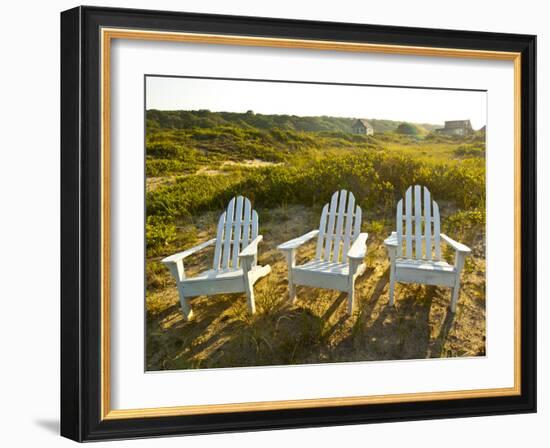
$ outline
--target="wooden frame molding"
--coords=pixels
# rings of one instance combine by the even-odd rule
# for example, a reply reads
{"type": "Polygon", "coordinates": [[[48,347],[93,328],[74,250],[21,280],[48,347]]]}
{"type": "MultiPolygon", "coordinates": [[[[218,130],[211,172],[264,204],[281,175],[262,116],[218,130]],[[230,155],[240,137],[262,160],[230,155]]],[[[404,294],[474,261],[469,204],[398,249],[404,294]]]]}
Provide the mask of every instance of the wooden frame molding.
{"type": "Polygon", "coordinates": [[[521,129],[521,53],[515,52],[373,44],[291,39],[282,39],[206,34],[163,32],[123,29],[101,28],[102,115],[102,208],[103,212],[102,227],[102,311],[101,345],[102,357],[101,381],[102,387],[101,402],[102,420],[158,417],[251,411],[293,409],[389,403],[401,403],[434,400],[449,400],[488,397],[512,396],[521,394],[521,322],[519,318],[521,301],[521,129]],[[515,195],[514,199],[515,215],[514,231],[515,265],[514,370],[514,387],[502,388],[438,392],[328,398],[237,403],[213,405],[199,405],[119,410],[110,408],[110,322],[109,318],[110,302],[110,228],[109,223],[110,209],[110,49],[114,39],[195,43],[209,44],[304,49],[331,51],[362,52],[420,56],[465,58],[514,61],[514,111],[515,195]]]}

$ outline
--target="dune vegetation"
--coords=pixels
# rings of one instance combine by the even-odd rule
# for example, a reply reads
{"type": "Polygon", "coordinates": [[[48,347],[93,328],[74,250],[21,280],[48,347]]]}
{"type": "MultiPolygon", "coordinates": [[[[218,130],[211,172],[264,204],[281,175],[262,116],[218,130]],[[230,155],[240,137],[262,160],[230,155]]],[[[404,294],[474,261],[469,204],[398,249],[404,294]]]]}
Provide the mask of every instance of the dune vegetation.
{"type": "MultiPolygon", "coordinates": [[[[485,355],[485,136],[477,133],[466,137],[450,137],[430,132],[438,126],[421,124],[400,127],[416,132],[398,132],[401,123],[384,120],[369,120],[376,130],[373,136],[351,134],[352,118],[274,116],[196,111],[148,111],[146,139],[146,259],[147,370],[225,367],[485,355]],[[163,257],[214,237],[217,219],[231,197],[241,194],[251,199],[260,217],[260,232],[265,237],[259,252],[259,263],[272,265],[272,273],[256,284],[256,315],[248,315],[244,294],[191,298],[195,316],[189,323],[182,320],[175,282],[160,261],[163,257]],[[346,316],[346,295],[335,291],[298,287],[298,300],[293,306],[288,302],[286,262],[276,245],[318,227],[320,211],[333,192],[343,188],[352,191],[363,210],[363,230],[369,232],[366,273],[357,281],[356,310],[351,317],[346,316]],[[388,307],[388,262],[382,240],[394,229],[395,204],[409,185],[426,185],[441,207],[442,231],[474,249],[466,263],[457,313],[453,316],[449,311],[450,291],[444,288],[397,284],[395,309],[388,307]]],[[[213,250],[206,250],[185,260],[187,276],[209,267],[213,250]]],[[[298,262],[312,256],[313,242],[298,253],[298,262]]],[[[452,263],[453,252],[446,249],[444,256],[452,263]]]]}

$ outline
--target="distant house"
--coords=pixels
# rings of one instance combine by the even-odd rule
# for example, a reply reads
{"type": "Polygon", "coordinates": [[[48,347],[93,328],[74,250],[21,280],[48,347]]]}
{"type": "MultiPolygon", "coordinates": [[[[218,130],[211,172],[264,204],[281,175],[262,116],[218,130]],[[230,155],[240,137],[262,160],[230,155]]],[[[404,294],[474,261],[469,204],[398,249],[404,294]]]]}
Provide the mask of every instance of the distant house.
{"type": "Polygon", "coordinates": [[[473,128],[472,128],[470,120],[454,120],[450,121],[445,121],[445,127],[436,130],[436,132],[443,134],[450,135],[461,135],[459,136],[469,135],[473,133],[473,128]]]}
{"type": "Polygon", "coordinates": [[[352,129],[353,134],[372,135],[374,134],[374,128],[370,125],[368,121],[364,119],[359,119],[353,124],[352,129]]]}

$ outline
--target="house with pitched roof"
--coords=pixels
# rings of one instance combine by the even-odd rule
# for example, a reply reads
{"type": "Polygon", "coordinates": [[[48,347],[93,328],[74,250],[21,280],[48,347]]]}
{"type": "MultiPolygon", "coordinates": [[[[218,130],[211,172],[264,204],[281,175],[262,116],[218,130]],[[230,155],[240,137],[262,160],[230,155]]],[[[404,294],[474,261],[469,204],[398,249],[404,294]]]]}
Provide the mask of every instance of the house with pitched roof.
{"type": "Polygon", "coordinates": [[[374,129],[368,121],[364,119],[359,119],[353,124],[352,129],[353,134],[372,135],[374,134],[374,129]]]}
{"type": "Polygon", "coordinates": [[[436,132],[443,134],[450,135],[461,135],[459,136],[469,135],[473,133],[473,128],[472,128],[470,120],[453,120],[449,121],[445,121],[445,127],[436,130],[436,132]]]}

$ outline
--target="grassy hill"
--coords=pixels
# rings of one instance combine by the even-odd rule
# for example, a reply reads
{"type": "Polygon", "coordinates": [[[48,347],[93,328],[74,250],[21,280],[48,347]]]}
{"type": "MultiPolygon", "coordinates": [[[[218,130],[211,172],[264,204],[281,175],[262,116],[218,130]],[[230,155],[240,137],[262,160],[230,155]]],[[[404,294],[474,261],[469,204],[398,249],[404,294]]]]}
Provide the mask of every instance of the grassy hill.
{"type": "MultiPolygon", "coordinates": [[[[151,177],[192,174],[201,169],[219,169],[223,163],[257,159],[266,162],[299,164],[300,160],[313,161],[331,154],[341,154],[347,151],[355,152],[367,150],[400,152],[417,157],[453,157],[457,147],[471,142],[461,138],[450,137],[427,132],[430,125],[422,125],[385,120],[370,120],[375,129],[384,130],[371,136],[352,134],[349,128],[355,119],[328,117],[301,117],[286,115],[264,115],[260,114],[200,111],[167,111],[149,110],[147,114],[146,145],[147,153],[147,175],[151,177]],[[399,133],[405,125],[418,131],[411,135],[399,133]]],[[[463,158],[484,155],[484,148],[474,148],[464,147],[458,155],[463,158]]],[[[483,145],[484,139],[480,136],[471,136],[471,140],[483,145]]]]}
{"type": "MultiPolygon", "coordinates": [[[[212,112],[208,110],[186,111],[171,111],[149,110],[147,114],[147,125],[149,129],[159,128],[170,129],[183,129],[195,127],[208,128],[226,125],[232,125],[244,128],[294,130],[292,131],[315,132],[326,131],[347,132],[351,133],[353,124],[358,117],[344,118],[340,117],[318,116],[305,117],[292,115],[270,115],[258,114],[251,111],[245,113],[223,112],[212,112]]],[[[396,130],[401,123],[400,121],[373,119],[367,119],[374,129],[375,134],[396,130]]],[[[442,126],[437,124],[415,123],[418,127],[431,131],[442,126]]]]}

